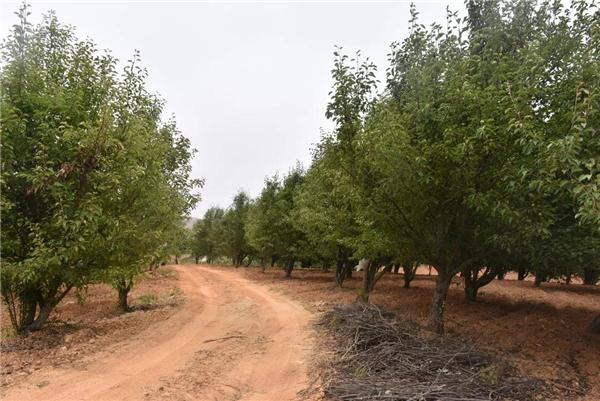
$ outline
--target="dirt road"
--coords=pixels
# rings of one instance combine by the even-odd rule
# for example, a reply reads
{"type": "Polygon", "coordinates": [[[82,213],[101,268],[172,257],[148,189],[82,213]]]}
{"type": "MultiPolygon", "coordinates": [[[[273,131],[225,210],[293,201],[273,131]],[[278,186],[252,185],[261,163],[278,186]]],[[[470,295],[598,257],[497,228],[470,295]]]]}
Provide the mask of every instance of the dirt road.
{"type": "Polygon", "coordinates": [[[186,298],[181,310],[167,320],[155,324],[149,329],[107,350],[101,351],[71,366],[38,371],[30,376],[26,382],[8,390],[4,400],[227,400],[279,401],[299,399],[298,392],[307,387],[306,366],[310,350],[308,323],[311,316],[301,305],[256,283],[240,277],[232,270],[194,266],[177,266],[181,286],[186,298]]]}

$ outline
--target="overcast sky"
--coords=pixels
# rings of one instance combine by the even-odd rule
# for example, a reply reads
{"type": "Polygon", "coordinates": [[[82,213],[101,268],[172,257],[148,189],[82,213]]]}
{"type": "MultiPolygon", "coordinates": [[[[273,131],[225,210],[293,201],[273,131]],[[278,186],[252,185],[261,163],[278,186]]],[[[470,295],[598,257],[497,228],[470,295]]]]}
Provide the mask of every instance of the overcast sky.
{"type": "MultiPolygon", "coordinates": [[[[79,37],[90,37],[103,49],[109,49],[121,60],[126,61],[136,49],[140,50],[143,63],[149,71],[149,88],[167,100],[167,115],[174,114],[180,128],[198,151],[193,162],[193,176],[206,179],[201,202],[192,215],[199,217],[212,205],[227,206],[238,189],[247,190],[253,197],[259,193],[265,178],[277,172],[284,173],[299,160],[307,167],[310,163],[310,147],[319,140],[321,129],[332,129],[324,115],[331,83],[330,73],[335,45],[341,45],[348,53],[359,49],[377,64],[383,82],[389,45],[406,37],[410,2],[318,2],[277,2],[117,1],[29,1],[32,5],[32,22],[37,23],[45,11],[54,8],[60,21],[76,26],[79,37]]],[[[456,9],[462,8],[462,0],[416,2],[423,23],[445,22],[446,6],[456,9]]],[[[5,37],[16,18],[13,14],[19,3],[1,0],[1,35],[5,37]]]]}

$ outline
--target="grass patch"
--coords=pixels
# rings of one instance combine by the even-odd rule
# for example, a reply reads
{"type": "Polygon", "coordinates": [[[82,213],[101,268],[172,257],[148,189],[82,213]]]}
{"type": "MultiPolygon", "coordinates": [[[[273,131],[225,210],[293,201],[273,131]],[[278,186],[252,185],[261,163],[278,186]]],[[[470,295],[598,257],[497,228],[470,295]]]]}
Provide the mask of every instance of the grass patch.
{"type": "Polygon", "coordinates": [[[176,298],[178,298],[182,293],[180,288],[176,287],[171,287],[168,292],[167,295],[167,297],[171,299],[176,298]]]}
{"type": "Polygon", "coordinates": [[[143,294],[138,297],[135,304],[135,308],[138,309],[148,309],[157,306],[159,302],[159,299],[157,295],[153,293],[149,293],[147,294],[143,294]]]}
{"type": "Polygon", "coordinates": [[[160,266],[160,267],[156,269],[151,271],[151,274],[156,277],[163,278],[175,278],[177,275],[176,271],[170,267],[160,266]]]}

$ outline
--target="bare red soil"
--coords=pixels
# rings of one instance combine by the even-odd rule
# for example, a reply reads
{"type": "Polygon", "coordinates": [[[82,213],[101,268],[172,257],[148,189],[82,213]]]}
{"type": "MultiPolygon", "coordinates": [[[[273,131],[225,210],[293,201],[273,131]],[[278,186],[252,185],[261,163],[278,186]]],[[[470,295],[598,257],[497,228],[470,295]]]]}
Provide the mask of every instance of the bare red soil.
{"type": "MultiPolygon", "coordinates": [[[[569,388],[582,391],[581,400],[600,401],[600,335],[590,333],[588,329],[593,318],[600,313],[600,287],[575,284],[544,283],[540,288],[535,288],[531,281],[496,280],[481,290],[478,302],[465,303],[462,288],[453,285],[449,293],[445,314],[447,335],[457,334],[521,370],[526,375],[566,383],[569,388]]],[[[354,302],[361,282],[360,273],[355,273],[353,278],[345,282],[342,289],[337,288],[333,282],[333,274],[312,270],[298,269],[294,271],[292,279],[283,279],[283,273],[277,269],[270,269],[264,274],[258,269],[240,269],[244,275],[254,280],[265,281],[283,293],[303,301],[314,309],[325,309],[329,304],[354,302]]],[[[412,288],[404,289],[401,275],[388,274],[379,281],[372,296],[372,303],[393,310],[401,317],[425,323],[436,277],[421,274],[411,284],[412,288]]],[[[428,272],[422,269],[420,273],[428,272]]]]}
{"type": "Polygon", "coordinates": [[[138,287],[138,291],[154,289],[157,307],[146,312],[139,311],[120,315],[114,311],[114,300],[105,306],[103,299],[115,293],[103,287],[90,288],[88,301],[84,306],[69,302],[55,315],[61,319],[69,319],[69,325],[78,325],[68,335],[51,331],[56,321],[46,330],[16,342],[6,341],[2,364],[13,367],[14,371],[3,371],[4,380],[0,393],[2,400],[78,401],[83,400],[244,400],[249,401],[305,399],[309,396],[307,374],[311,343],[309,325],[311,314],[298,302],[276,293],[259,283],[245,279],[235,272],[196,266],[176,266],[163,271],[177,274],[179,280],[169,277],[147,277],[138,287]],[[180,288],[184,301],[164,306],[161,290],[168,299],[173,282],[180,288]],[[34,345],[32,349],[8,350],[19,344],[34,345]]]}
{"type": "Polygon", "coordinates": [[[117,307],[117,294],[115,290],[103,284],[90,285],[85,292],[80,293],[81,299],[73,292],[67,295],[52,313],[50,321],[44,329],[24,337],[12,336],[9,317],[2,303],[0,326],[2,331],[1,348],[0,394],[6,388],[27,380],[30,375],[39,371],[46,371],[54,367],[67,365],[80,360],[101,350],[111,350],[117,344],[150,327],[153,323],[167,319],[178,309],[183,299],[178,285],[177,272],[169,267],[162,267],[155,272],[146,274],[141,281],[134,286],[129,298],[132,312],[123,314],[117,307]]]}
{"type": "MultiPolygon", "coordinates": [[[[4,399],[112,399],[174,400],[197,399],[293,399],[298,389],[306,387],[310,331],[305,327],[310,315],[306,310],[322,311],[334,304],[354,302],[361,282],[360,272],[338,289],[333,282],[333,274],[314,270],[296,269],[292,279],[284,279],[280,269],[270,269],[264,274],[255,268],[181,266],[161,268],[156,274],[149,274],[136,286],[131,296],[134,311],[123,315],[116,308],[116,292],[108,287],[95,284],[89,287],[82,305],[73,293],[58,307],[48,328],[22,339],[8,336],[8,316],[3,312],[1,321],[2,339],[0,396],[4,399]]],[[[517,367],[526,375],[557,381],[582,394],[579,401],[600,401],[600,336],[587,331],[592,318],[600,313],[600,287],[546,283],[536,289],[530,281],[503,280],[494,282],[481,290],[479,302],[465,304],[461,287],[452,286],[445,313],[448,335],[458,335],[517,367]]],[[[410,289],[404,289],[401,275],[388,274],[380,280],[371,298],[374,303],[396,312],[401,317],[425,323],[435,278],[422,274],[414,280],[410,289]]]]}

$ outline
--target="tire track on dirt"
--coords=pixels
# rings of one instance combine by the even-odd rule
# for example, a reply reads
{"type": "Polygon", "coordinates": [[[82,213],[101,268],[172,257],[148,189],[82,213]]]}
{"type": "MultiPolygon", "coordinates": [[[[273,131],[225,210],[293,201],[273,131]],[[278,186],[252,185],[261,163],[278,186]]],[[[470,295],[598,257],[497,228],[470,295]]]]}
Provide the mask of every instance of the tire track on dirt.
{"type": "Polygon", "coordinates": [[[180,310],[169,319],[156,324],[109,351],[101,351],[72,366],[60,367],[32,374],[27,381],[7,391],[3,400],[159,400],[245,400],[249,401],[280,400],[295,400],[298,392],[307,386],[306,369],[310,345],[308,323],[312,316],[301,305],[254,282],[239,277],[235,271],[196,266],[177,266],[180,287],[187,298],[180,310]]]}

